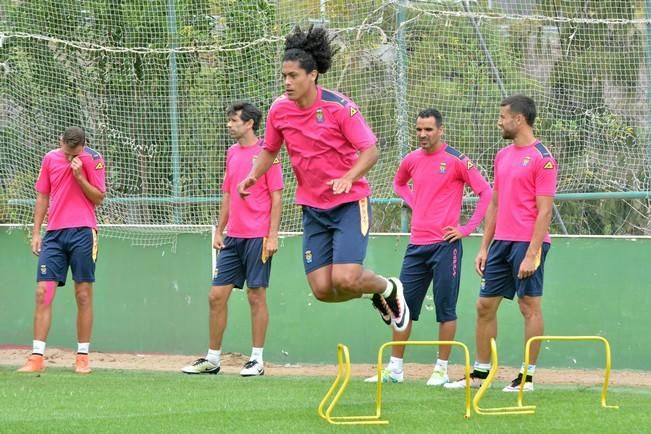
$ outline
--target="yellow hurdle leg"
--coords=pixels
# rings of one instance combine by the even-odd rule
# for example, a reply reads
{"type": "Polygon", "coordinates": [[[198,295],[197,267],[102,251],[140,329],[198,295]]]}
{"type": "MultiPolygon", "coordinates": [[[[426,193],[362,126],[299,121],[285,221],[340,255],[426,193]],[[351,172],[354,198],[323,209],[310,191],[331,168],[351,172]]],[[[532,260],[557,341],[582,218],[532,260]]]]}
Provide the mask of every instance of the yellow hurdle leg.
{"type": "Polygon", "coordinates": [[[476,413],[482,415],[511,415],[534,414],[535,410],[535,406],[498,407],[492,408],[481,408],[479,404],[481,400],[491,385],[498,371],[498,358],[495,338],[491,338],[491,368],[487,377],[483,382],[480,388],[473,398],[473,407],[476,413]]]}
{"type": "MultiPolygon", "coordinates": [[[[530,348],[532,343],[536,341],[549,341],[553,340],[558,341],[599,341],[603,343],[605,348],[606,361],[604,381],[601,394],[600,403],[603,408],[609,408],[618,409],[620,406],[611,406],[606,403],[607,393],[610,375],[611,365],[611,351],[609,343],[604,337],[598,336],[535,336],[528,340],[525,347],[525,357],[523,373],[523,378],[526,378],[530,357],[530,348]]],[[[523,408],[524,380],[520,386],[517,399],[518,406],[523,408]]]]}

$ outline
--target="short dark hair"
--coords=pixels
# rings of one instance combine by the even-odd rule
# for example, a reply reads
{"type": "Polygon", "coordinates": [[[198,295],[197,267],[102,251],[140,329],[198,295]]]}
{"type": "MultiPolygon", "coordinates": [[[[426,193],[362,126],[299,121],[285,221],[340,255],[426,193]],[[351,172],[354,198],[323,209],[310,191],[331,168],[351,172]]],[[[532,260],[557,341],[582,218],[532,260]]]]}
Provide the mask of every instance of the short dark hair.
{"type": "Polygon", "coordinates": [[[441,113],[436,109],[432,108],[428,108],[419,112],[417,117],[420,118],[427,118],[434,117],[436,122],[436,126],[440,128],[443,124],[443,117],[441,113]]]}
{"type": "Polygon", "coordinates": [[[522,114],[529,126],[533,127],[537,114],[535,102],[531,97],[519,94],[517,95],[513,95],[506,98],[501,102],[500,106],[504,107],[508,106],[511,112],[515,114],[522,114]]]}
{"type": "Polygon", "coordinates": [[[246,122],[253,119],[253,132],[257,131],[261,121],[262,117],[262,113],[257,107],[250,103],[245,101],[241,101],[233,104],[227,108],[227,114],[229,117],[236,114],[240,112],[239,116],[242,121],[246,122]]]}
{"type": "Polygon", "coordinates": [[[300,67],[308,73],[316,69],[320,74],[328,71],[332,62],[332,56],[336,53],[337,49],[331,45],[332,39],[325,28],[312,25],[306,30],[302,30],[298,25],[292,32],[286,36],[283,62],[288,61],[297,61],[300,67]]]}
{"type": "Polygon", "coordinates": [[[83,129],[79,127],[74,126],[66,129],[61,136],[61,140],[70,148],[76,148],[80,146],[84,146],[86,143],[85,133],[83,129]]]}

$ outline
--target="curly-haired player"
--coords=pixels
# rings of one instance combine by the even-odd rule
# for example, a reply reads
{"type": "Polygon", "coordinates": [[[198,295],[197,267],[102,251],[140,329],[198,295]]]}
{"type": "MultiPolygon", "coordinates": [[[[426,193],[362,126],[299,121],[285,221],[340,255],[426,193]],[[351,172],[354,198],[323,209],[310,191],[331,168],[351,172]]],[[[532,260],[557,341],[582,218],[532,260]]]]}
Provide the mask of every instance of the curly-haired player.
{"type": "Polygon", "coordinates": [[[334,49],[327,31],[319,27],[311,27],[306,30],[296,29],[286,37],[285,50],[282,62],[282,71],[285,93],[273,103],[268,113],[265,134],[265,145],[248,177],[239,184],[239,193],[244,197],[250,194],[248,190],[272,165],[284,141],[297,179],[296,202],[303,207],[304,238],[303,243],[303,261],[309,284],[316,298],[325,302],[342,302],[369,294],[385,323],[390,324],[398,331],[404,330],[409,322],[409,311],[404,300],[402,284],[397,278],[386,279],[363,267],[368,241],[371,213],[369,202],[370,186],[364,176],[378,160],[377,139],[361,114],[358,106],[347,97],[318,85],[318,77],[330,68],[334,49]]]}

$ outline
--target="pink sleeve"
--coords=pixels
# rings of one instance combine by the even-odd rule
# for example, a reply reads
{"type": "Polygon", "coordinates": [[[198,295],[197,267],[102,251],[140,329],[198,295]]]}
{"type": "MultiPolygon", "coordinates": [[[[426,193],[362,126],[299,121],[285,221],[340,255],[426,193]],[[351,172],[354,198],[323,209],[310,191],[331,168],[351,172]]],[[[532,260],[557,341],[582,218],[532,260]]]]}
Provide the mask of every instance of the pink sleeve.
{"type": "Polygon", "coordinates": [[[269,170],[264,174],[266,184],[270,192],[278,191],[284,188],[282,169],[280,161],[276,159],[269,170]]]}
{"type": "Polygon", "coordinates": [[[49,194],[50,192],[49,166],[49,159],[47,153],[43,159],[41,165],[40,171],[35,186],[35,190],[40,193],[49,194]]]}
{"type": "Polygon", "coordinates": [[[90,159],[90,166],[86,165],[83,166],[86,172],[87,178],[90,184],[97,188],[100,192],[104,193],[106,192],[105,177],[105,170],[106,164],[102,156],[96,159],[90,159]]]}
{"type": "Polygon", "coordinates": [[[230,160],[230,148],[227,152],[226,159],[224,176],[222,186],[222,192],[226,193],[230,193],[230,183],[231,183],[229,174],[230,172],[228,168],[230,160]]]}
{"type": "Polygon", "coordinates": [[[346,107],[339,111],[340,126],[345,137],[354,147],[357,151],[362,151],[371,147],[377,143],[377,139],[373,132],[366,122],[359,110],[355,105],[349,103],[346,107]]]}
{"type": "Polygon", "coordinates": [[[281,147],[284,140],[283,136],[280,130],[276,128],[274,121],[275,104],[272,106],[268,113],[267,120],[265,127],[265,131],[264,142],[263,148],[269,151],[274,153],[279,151],[281,147]]]}
{"type": "Polygon", "coordinates": [[[406,202],[409,207],[413,209],[413,192],[409,186],[408,183],[411,178],[410,169],[411,163],[411,159],[408,155],[400,164],[393,181],[394,191],[406,202]]]}
{"type": "Polygon", "coordinates": [[[551,157],[542,157],[537,163],[535,178],[535,182],[536,196],[555,196],[556,192],[556,187],[558,167],[556,161],[551,157]]]}
{"type": "Polygon", "coordinates": [[[459,162],[463,180],[468,185],[469,185],[475,194],[479,195],[479,199],[476,205],[473,213],[467,223],[460,228],[463,235],[467,236],[473,232],[479,225],[485,214],[491,199],[492,193],[492,189],[488,183],[471,160],[467,158],[459,162]]]}
{"type": "Polygon", "coordinates": [[[495,191],[499,191],[498,174],[497,176],[498,171],[497,168],[500,160],[501,152],[499,150],[495,157],[494,161],[493,170],[493,177],[494,175],[493,184],[493,190],[495,191]]]}

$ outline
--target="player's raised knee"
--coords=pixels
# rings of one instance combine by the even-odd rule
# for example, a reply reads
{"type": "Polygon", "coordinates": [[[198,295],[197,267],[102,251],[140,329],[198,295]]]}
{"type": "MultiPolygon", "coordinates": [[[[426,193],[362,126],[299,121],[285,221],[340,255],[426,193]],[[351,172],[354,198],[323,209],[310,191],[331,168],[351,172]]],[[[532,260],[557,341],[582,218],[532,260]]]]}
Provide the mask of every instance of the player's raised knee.
{"type": "Polygon", "coordinates": [[[333,285],[335,289],[344,290],[354,290],[358,289],[360,278],[360,273],[356,271],[350,270],[346,270],[333,273],[332,279],[333,285]]]}

